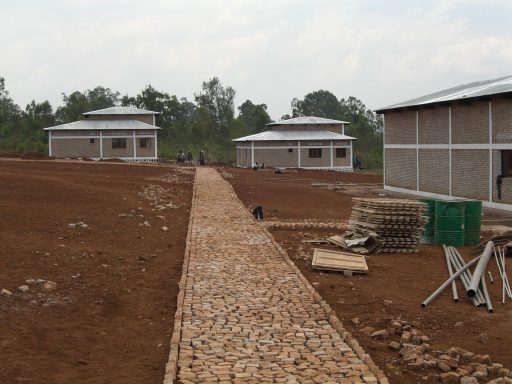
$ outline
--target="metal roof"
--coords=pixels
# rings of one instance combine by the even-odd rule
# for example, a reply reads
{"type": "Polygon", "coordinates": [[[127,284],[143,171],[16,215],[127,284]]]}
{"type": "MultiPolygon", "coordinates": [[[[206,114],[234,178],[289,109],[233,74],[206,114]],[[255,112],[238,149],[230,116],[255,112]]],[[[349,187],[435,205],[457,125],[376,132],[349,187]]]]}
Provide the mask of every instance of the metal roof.
{"type": "Polygon", "coordinates": [[[345,121],[336,120],[317,117],[311,116],[305,116],[301,117],[298,117],[279,121],[266,124],[267,126],[286,125],[314,125],[327,124],[331,125],[336,124],[349,124],[349,122],[345,121]]]}
{"type": "Polygon", "coordinates": [[[474,82],[454,87],[441,91],[381,108],[375,110],[380,113],[388,110],[425,105],[435,103],[452,101],[487,96],[504,93],[512,92],[512,76],[507,76],[489,80],[474,82]]]}
{"type": "Polygon", "coordinates": [[[136,120],[80,120],[75,122],[44,128],[45,131],[62,130],[66,130],[70,131],[77,130],[137,130],[160,129],[159,127],[136,120]]]}
{"type": "Polygon", "coordinates": [[[160,112],[153,111],[141,109],[135,107],[127,106],[123,106],[121,107],[113,107],[87,112],[82,115],[134,115],[149,114],[153,115],[156,114],[160,114],[160,112]]]}
{"type": "Polygon", "coordinates": [[[271,130],[263,132],[231,140],[234,142],[253,141],[267,141],[306,140],[353,140],[356,138],[329,131],[320,131],[316,130],[308,131],[301,130],[293,131],[294,130],[278,131],[271,130]]]}

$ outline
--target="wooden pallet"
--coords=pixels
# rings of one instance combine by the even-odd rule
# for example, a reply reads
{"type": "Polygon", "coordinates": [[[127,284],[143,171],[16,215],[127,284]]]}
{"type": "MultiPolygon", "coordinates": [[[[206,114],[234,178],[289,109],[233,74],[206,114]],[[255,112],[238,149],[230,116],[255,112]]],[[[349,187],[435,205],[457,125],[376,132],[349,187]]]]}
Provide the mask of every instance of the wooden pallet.
{"type": "Polygon", "coordinates": [[[313,269],[319,270],[342,271],[350,271],[356,273],[368,273],[368,268],[365,257],[361,255],[345,252],[341,252],[322,249],[314,249],[312,264],[313,269]]]}

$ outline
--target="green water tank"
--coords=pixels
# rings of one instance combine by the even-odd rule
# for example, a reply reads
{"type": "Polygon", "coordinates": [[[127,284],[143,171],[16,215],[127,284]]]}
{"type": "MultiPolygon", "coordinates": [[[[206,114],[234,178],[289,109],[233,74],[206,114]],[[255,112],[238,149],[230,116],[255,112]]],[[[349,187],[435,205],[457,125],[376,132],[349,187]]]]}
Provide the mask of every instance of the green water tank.
{"type": "Polygon", "coordinates": [[[426,244],[434,244],[435,218],[435,199],[423,199],[421,200],[427,207],[427,211],[423,214],[428,218],[428,222],[424,225],[424,231],[422,235],[421,243],[426,244]]]}
{"type": "Polygon", "coordinates": [[[435,219],[434,242],[437,246],[443,244],[457,247],[465,245],[465,211],[466,201],[449,201],[437,200],[435,203],[435,219]]]}
{"type": "Polygon", "coordinates": [[[482,201],[475,201],[466,201],[465,214],[465,245],[477,245],[480,241],[481,220],[482,208],[482,201]]]}

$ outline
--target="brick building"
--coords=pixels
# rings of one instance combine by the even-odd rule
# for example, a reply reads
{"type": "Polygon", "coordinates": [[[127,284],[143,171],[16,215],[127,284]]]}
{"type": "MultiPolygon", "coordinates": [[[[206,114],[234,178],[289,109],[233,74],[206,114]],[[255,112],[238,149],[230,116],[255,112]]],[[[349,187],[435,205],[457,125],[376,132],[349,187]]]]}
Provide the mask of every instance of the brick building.
{"type": "Polygon", "coordinates": [[[384,115],[384,183],[385,189],[428,197],[446,198],[453,197],[482,200],[484,206],[512,210],[512,76],[477,82],[456,87],[379,109],[377,112],[384,115]],[[501,188],[496,181],[501,178],[501,188]]]}
{"type": "Polygon", "coordinates": [[[155,126],[155,117],[158,112],[151,111],[130,107],[114,107],[83,113],[84,119],[74,122],[43,129],[48,132],[49,155],[59,158],[83,158],[100,159],[117,158],[129,161],[155,161],[157,157],[157,130],[161,129],[155,126]]]}
{"type": "Polygon", "coordinates": [[[313,117],[299,117],[268,124],[271,130],[233,140],[236,145],[237,166],[246,168],[251,167],[257,163],[272,167],[287,168],[324,169],[341,170],[352,170],[352,142],[355,138],[344,135],[344,127],[349,122],[313,117]]]}

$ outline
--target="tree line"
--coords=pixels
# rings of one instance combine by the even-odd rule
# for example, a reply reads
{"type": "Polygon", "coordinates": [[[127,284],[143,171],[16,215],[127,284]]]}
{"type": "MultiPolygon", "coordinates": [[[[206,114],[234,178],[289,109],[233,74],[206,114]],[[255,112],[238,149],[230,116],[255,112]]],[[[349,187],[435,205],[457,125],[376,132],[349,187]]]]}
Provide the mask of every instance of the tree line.
{"type": "MultiPolygon", "coordinates": [[[[62,93],[62,105],[54,109],[48,101],[39,102],[33,101],[23,109],[14,102],[7,91],[4,78],[0,77],[0,152],[12,152],[21,153],[34,152],[47,153],[48,139],[43,128],[75,121],[81,119],[84,112],[116,106],[131,106],[161,112],[156,118],[156,123],[161,129],[158,134],[158,147],[159,157],[173,159],[180,150],[196,152],[203,149],[207,154],[208,160],[229,163],[235,161],[235,148],[231,140],[235,138],[261,132],[267,130],[266,124],[272,122],[267,110],[266,104],[255,104],[249,99],[236,108],[234,101],[236,93],[232,87],[223,85],[217,77],[204,81],[199,92],[195,94],[193,101],[158,90],[148,84],[137,96],[124,95],[103,86],[98,86],[92,90],[76,91],[69,94],[62,93]]],[[[354,143],[354,151],[367,169],[377,170],[382,169],[382,118],[367,108],[361,101],[354,97],[338,99],[333,93],[325,90],[310,92],[301,99],[294,98],[291,103],[291,114],[282,116],[282,119],[301,116],[313,116],[350,121],[345,133],[358,138],[354,143]]]]}

